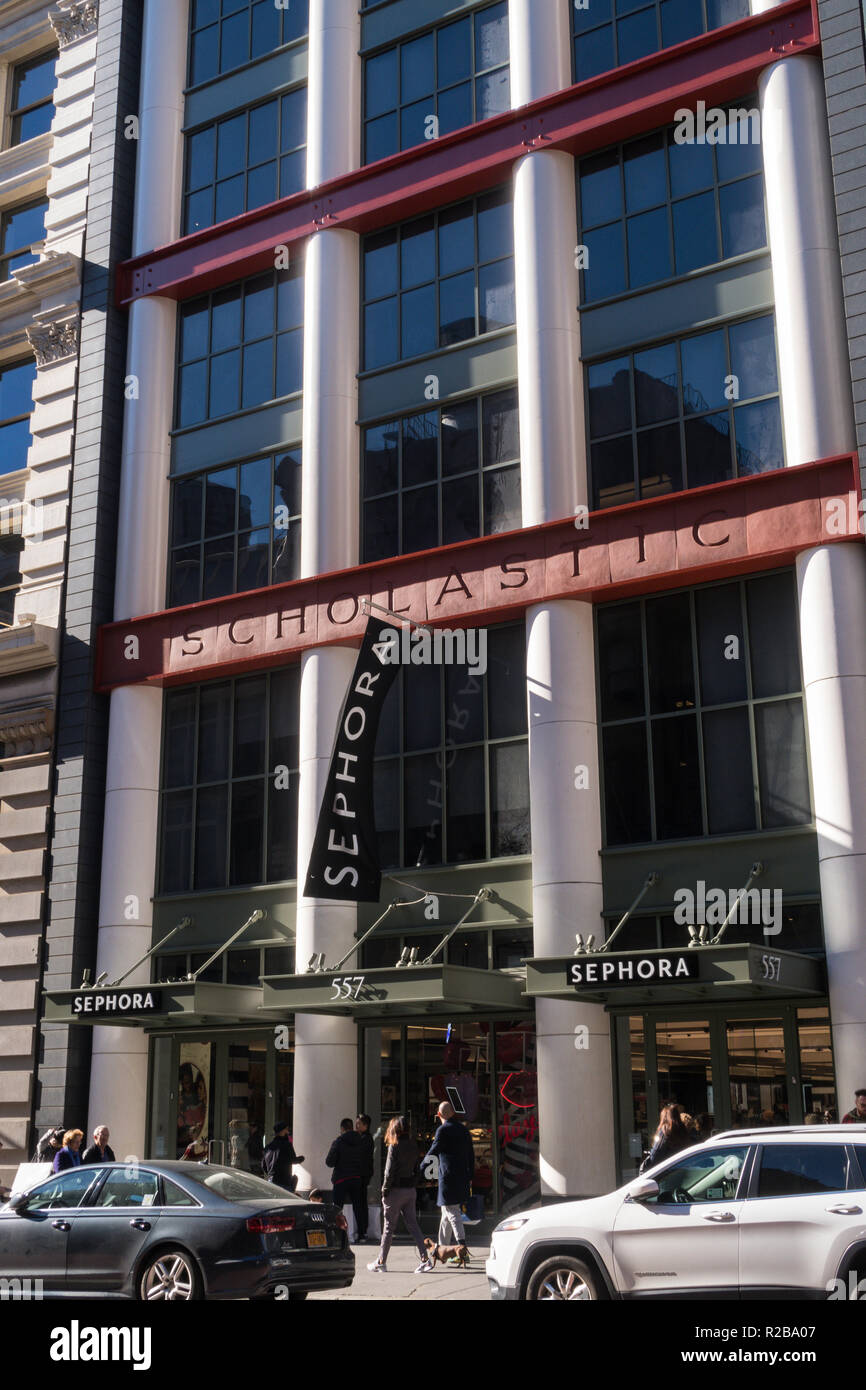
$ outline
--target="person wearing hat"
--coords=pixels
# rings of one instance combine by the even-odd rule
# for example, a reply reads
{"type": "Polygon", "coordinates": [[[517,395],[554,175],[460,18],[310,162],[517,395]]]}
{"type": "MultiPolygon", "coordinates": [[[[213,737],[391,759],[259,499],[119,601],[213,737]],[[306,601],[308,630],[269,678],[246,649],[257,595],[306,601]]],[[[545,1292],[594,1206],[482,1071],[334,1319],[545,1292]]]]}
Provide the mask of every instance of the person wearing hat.
{"type": "Polygon", "coordinates": [[[853,1123],[866,1124],[866,1088],[860,1088],[855,1091],[855,1103],[854,1108],[843,1117],[842,1123],[853,1123]]]}
{"type": "Polygon", "coordinates": [[[262,1171],[267,1180],[275,1185],[294,1191],[297,1185],[297,1180],[292,1173],[292,1165],[304,1162],[304,1156],[296,1155],[288,1128],[288,1122],[280,1121],[274,1127],[274,1136],[265,1149],[262,1160],[262,1171]]]}

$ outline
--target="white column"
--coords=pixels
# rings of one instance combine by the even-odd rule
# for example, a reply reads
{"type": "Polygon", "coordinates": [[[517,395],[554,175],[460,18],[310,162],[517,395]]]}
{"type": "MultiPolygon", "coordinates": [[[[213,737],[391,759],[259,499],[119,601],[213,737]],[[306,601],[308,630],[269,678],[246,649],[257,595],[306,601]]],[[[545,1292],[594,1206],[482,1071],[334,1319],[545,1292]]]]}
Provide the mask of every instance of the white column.
{"type": "MultiPolygon", "coordinates": [[[[863,1085],[866,1050],[866,943],[861,926],[866,896],[866,552],[862,543],[844,543],[806,551],[797,558],[801,648],[839,1107],[851,1108],[854,1088],[863,1085]]],[[[769,238],[773,269],[782,400],[787,461],[792,466],[856,450],[856,441],[822,67],[816,58],[796,56],[775,63],[762,74],[759,85],[769,238]]]]}
{"type": "MultiPolygon", "coordinates": [[[[600,806],[592,610],[588,604],[563,601],[532,606],[526,614],[530,792],[532,817],[534,954],[571,955],[576,930],[601,934],[600,806]]],[[[523,524],[529,526],[572,515],[588,498],[575,246],[577,242],[574,160],[564,152],[536,151],[517,164],[514,177],[516,292],[523,524]]],[[[544,1195],[577,1196],[607,1191],[615,1181],[613,1107],[608,1018],[602,1007],[539,999],[536,1008],[541,1180],[544,1195]],[[576,1028],[588,1028],[588,1048],[576,1048],[576,1028]]],[[[513,105],[521,105],[571,83],[567,7],[512,0],[509,6],[513,105]]]]}
{"type": "MultiPolygon", "coordinates": [[[[176,303],[151,297],[136,302],[130,310],[127,363],[127,395],[121,463],[115,605],[116,621],[163,608],[166,551],[176,303]]],[[[116,979],[150,947],[156,861],[162,692],[144,687],[116,690],[111,696],[96,970],[116,979]]],[[[139,254],[173,239],[178,235],[181,191],[183,100],[186,71],[188,0],[146,0],[144,11],[139,139],[132,253],[139,254]]],[[[96,1027],[93,1038],[88,1129],[107,1122],[117,1155],[144,1154],[147,1040],[139,1029],[96,1027]]],[[[132,981],[151,978],[146,965],[132,981]]]]}
{"type": "MultiPolygon", "coordinates": [[[[359,288],[359,238],[341,228],[318,231],[306,246],[301,570],[304,577],[352,566],[359,561],[357,396],[359,288]]],[[[313,952],[324,952],[327,963],[334,963],[353,945],[358,913],[353,904],[303,897],[302,892],[341,705],[357,655],[355,647],[332,647],[304,653],[301,666],[298,849],[297,968],[302,971],[313,952]]],[[[307,183],[310,188],[360,165],[360,33],[357,0],[310,0],[307,183]]],[[[297,1014],[295,1020],[295,1077],[293,1139],[306,1160],[299,1170],[300,1185],[331,1185],[323,1159],[343,1117],[356,1115],[358,1031],[352,1019],[297,1014]]]]}

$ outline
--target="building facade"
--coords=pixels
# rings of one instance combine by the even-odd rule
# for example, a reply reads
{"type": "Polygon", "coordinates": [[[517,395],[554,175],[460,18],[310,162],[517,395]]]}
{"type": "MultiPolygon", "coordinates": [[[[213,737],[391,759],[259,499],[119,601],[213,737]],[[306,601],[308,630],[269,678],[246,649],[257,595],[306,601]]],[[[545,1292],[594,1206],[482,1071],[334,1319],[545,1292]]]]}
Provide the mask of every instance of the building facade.
{"type": "MultiPolygon", "coordinates": [[[[477,1193],[489,1215],[550,1197],[599,1193],[636,1170],[665,1100],[678,1100],[705,1130],[847,1109],[864,1075],[866,945],[857,909],[866,881],[866,557],[860,520],[858,258],[863,32],[858,4],[721,0],[569,4],[564,0],[384,0],[358,8],[355,0],[145,0],[132,254],[117,283],[129,320],[114,620],[101,631],[96,686],[111,693],[98,934],[89,985],[48,988],[45,1025],[93,1036],[88,1123],[108,1122],[124,1152],[173,1157],[215,1141],[226,1160],[253,1168],[270,1125],[289,1118],[307,1185],[327,1182],[324,1156],[343,1115],[405,1113],[427,1135],[439,1101],[450,1097],[474,1134],[477,1193]],[[365,689],[352,676],[369,615],[486,634],[484,663],[405,664],[387,697],[371,762],[382,889],[378,904],[305,896],[305,881],[337,730],[363,729],[365,689]]],[[[332,846],[351,874],[362,828],[351,824],[332,846]]]]}

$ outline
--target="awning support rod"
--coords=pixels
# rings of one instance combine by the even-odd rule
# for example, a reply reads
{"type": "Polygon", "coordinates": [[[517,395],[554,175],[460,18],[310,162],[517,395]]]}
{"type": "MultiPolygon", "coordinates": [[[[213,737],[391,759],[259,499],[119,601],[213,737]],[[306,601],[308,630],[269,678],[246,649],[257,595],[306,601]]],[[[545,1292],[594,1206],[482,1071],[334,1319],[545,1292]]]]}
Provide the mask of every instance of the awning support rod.
{"type": "Polygon", "coordinates": [[[659,873],[652,871],[647,877],[640,891],[630,906],[621,918],[611,935],[604,943],[603,951],[608,951],[614,940],[651,887],[657,886],[661,877],[659,873]]]}
{"type": "Polygon", "coordinates": [[[312,965],[308,966],[307,973],[334,973],[340,970],[346,962],[359,950],[361,946],[373,933],[377,928],[388,916],[394,908],[404,905],[410,905],[404,900],[399,898],[392,901],[372,925],[353,945],[349,950],[334,967],[327,967],[323,962],[320,966],[312,965]]]}
{"type": "Polygon", "coordinates": [[[249,927],[265,917],[266,913],[264,909],[256,909],[236,932],[224,943],[218,948],[216,952],[195,971],[188,975],[187,979],[193,981],[227,950],[244,932],[249,927]]]}
{"type": "Polygon", "coordinates": [[[117,980],[111,983],[109,987],[114,988],[120,985],[147,959],[178,933],[192,924],[192,917],[186,916],[157,943],[153,946],[128,970],[117,980]]]}
{"type": "Polygon", "coordinates": [[[752,864],[749,876],[745,886],[738,893],[717,934],[709,944],[716,945],[720,942],[733,916],[738,911],[739,905],[743,897],[749,890],[754,880],[764,872],[764,866],[761,861],[757,861],[752,864]]]}
{"type": "MultiPolygon", "coordinates": [[[[481,888],[476,894],[468,909],[459,920],[446,934],[430,954],[419,964],[426,965],[431,964],[436,956],[440,953],[451,938],[465,922],[480,902],[487,901],[491,896],[491,890],[487,888],[481,888]]],[[[415,964],[411,960],[409,964],[415,964]]]]}

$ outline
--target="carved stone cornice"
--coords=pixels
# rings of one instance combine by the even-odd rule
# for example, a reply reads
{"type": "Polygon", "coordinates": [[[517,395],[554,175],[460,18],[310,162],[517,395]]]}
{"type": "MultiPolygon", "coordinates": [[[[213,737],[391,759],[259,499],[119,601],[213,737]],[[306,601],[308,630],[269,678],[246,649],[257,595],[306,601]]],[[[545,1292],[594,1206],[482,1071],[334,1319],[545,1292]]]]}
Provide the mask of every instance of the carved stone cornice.
{"type": "Polygon", "coordinates": [[[50,20],[58,39],[61,49],[96,30],[98,19],[98,0],[67,0],[61,4],[59,10],[49,16],[50,20]]]}
{"type": "Polygon", "coordinates": [[[50,748],[54,725],[54,709],[48,706],[37,706],[0,711],[0,742],[3,746],[3,757],[8,758],[46,751],[50,748]]]}
{"type": "Polygon", "coordinates": [[[80,320],[77,316],[60,322],[35,323],[27,327],[26,331],[28,340],[35,354],[38,368],[76,355],[78,351],[80,331],[80,320]]]}

